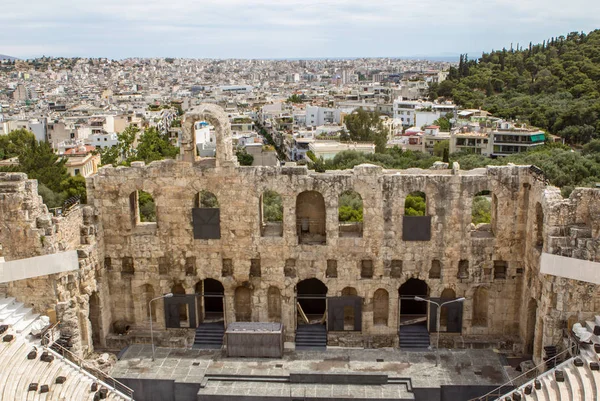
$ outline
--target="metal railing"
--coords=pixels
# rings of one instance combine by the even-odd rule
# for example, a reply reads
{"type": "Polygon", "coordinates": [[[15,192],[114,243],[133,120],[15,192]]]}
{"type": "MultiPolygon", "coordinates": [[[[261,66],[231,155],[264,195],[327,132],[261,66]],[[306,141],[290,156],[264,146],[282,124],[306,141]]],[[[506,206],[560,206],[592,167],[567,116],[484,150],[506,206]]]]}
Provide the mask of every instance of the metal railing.
{"type": "MultiPolygon", "coordinates": [[[[516,389],[524,385],[529,382],[531,382],[549,371],[543,370],[543,373],[538,373],[542,367],[547,366],[548,362],[554,362],[560,357],[567,354],[571,357],[571,349],[567,349],[548,359],[529,370],[516,377],[511,379],[507,382],[485,394],[468,400],[469,401],[489,401],[494,400],[515,390],[508,390],[507,387],[512,386],[516,389]]],[[[553,369],[559,367],[555,363],[553,369]]]]}
{"type": "Polygon", "coordinates": [[[80,196],[75,196],[69,198],[63,202],[63,206],[49,209],[49,213],[50,212],[56,217],[66,217],[69,213],[77,208],[80,204],[80,196]]]}
{"type": "Polygon", "coordinates": [[[130,401],[134,401],[133,395],[134,391],[129,387],[101,371],[89,365],[82,359],[70,351],[56,343],[50,337],[52,331],[50,330],[43,335],[42,343],[45,351],[50,353],[68,363],[74,368],[93,379],[98,381],[103,386],[115,392],[120,396],[130,401]]]}

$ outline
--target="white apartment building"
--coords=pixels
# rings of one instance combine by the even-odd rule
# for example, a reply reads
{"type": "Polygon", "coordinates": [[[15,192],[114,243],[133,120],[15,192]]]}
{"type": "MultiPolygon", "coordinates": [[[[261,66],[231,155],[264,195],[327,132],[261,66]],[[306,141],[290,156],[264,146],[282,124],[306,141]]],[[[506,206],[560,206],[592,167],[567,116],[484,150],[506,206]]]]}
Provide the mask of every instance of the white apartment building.
{"type": "Polygon", "coordinates": [[[199,156],[204,157],[214,157],[216,154],[216,137],[214,127],[205,121],[197,121],[194,126],[196,139],[196,146],[198,150],[199,156]]]}
{"type": "Polygon", "coordinates": [[[517,127],[509,122],[500,122],[495,130],[490,133],[493,140],[493,147],[491,153],[494,156],[504,156],[516,153],[525,152],[535,147],[544,145],[546,137],[544,132],[537,129],[524,127],[525,126],[517,127]]]}
{"type": "Polygon", "coordinates": [[[342,113],[340,109],[334,108],[327,108],[315,106],[306,106],[306,127],[310,126],[315,127],[328,124],[340,124],[342,119],[342,113]]]}
{"type": "Polygon", "coordinates": [[[109,148],[118,145],[118,137],[117,133],[101,133],[93,134],[87,137],[85,141],[86,144],[94,146],[98,148],[109,148]]]}
{"type": "Polygon", "coordinates": [[[37,141],[46,141],[47,125],[47,121],[44,117],[39,119],[23,120],[7,120],[0,123],[0,135],[6,135],[15,130],[21,129],[25,129],[31,131],[35,136],[37,141]]]}
{"type": "Polygon", "coordinates": [[[393,101],[393,115],[395,120],[400,120],[403,126],[411,126],[415,125],[416,108],[421,104],[417,101],[403,100],[400,98],[393,101]]]}
{"type": "Polygon", "coordinates": [[[400,120],[403,126],[424,126],[433,124],[435,120],[436,120],[448,113],[453,113],[457,108],[457,106],[453,104],[439,104],[435,103],[409,100],[403,100],[401,97],[393,101],[393,115],[395,120],[400,120]]]}

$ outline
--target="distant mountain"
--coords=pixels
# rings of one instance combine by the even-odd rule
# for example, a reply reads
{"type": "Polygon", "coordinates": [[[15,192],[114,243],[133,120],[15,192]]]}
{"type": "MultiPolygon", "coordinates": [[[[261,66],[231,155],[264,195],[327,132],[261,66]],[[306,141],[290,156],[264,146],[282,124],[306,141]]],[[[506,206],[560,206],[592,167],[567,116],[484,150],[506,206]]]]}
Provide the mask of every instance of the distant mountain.
{"type": "Polygon", "coordinates": [[[17,60],[15,59],[17,58],[13,57],[6,55],[0,54],[0,60],[17,60]]]}

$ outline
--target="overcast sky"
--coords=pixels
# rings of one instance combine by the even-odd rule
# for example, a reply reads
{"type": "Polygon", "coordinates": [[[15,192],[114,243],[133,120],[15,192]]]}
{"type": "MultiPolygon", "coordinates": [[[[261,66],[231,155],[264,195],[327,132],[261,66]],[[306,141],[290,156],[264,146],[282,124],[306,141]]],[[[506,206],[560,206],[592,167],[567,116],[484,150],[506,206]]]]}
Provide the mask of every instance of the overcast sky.
{"type": "Polygon", "coordinates": [[[600,1],[589,0],[331,0],[86,0],[0,0],[0,53],[22,58],[45,55],[118,58],[137,57],[250,58],[352,57],[371,56],[405,57],[412,56],[447,56],[468,52],[475,58],[484,50],[497,49],[518,42],[524,45],[574,31],[590,31],[600,27],[600,1]]]}

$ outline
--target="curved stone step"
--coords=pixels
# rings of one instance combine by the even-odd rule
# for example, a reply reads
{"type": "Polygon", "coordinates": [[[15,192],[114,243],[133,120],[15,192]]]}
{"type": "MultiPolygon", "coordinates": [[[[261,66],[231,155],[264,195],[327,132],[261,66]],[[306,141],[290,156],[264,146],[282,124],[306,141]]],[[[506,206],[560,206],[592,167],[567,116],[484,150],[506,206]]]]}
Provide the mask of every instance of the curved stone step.
{"type": "Polygon", "coordinates": [[[19,322],[14,325],[13,326],[14,330],[18,333],[25,335],[29,334],[31,325],[41,316],[39,314],[29,313],[29,314],[23,317],[19,322]]]}
{"type": "Polygon", "coordinates": [[[572,364],[570,364],[564,368],[566,378],[569,383],[571,394],[571,399],[574,401],[587,401],[585,389],[577,368],[572,364]]]}
{"type": "Polygon", "coordinates": [[[21,303],[17,302],[13,302],[5,307],[4,309],[0,311],[0,323],[3,324],[8,324],[4,322],[14,314],[19,313],[23,308],[24,310],[24,305],[21,303]]]}

